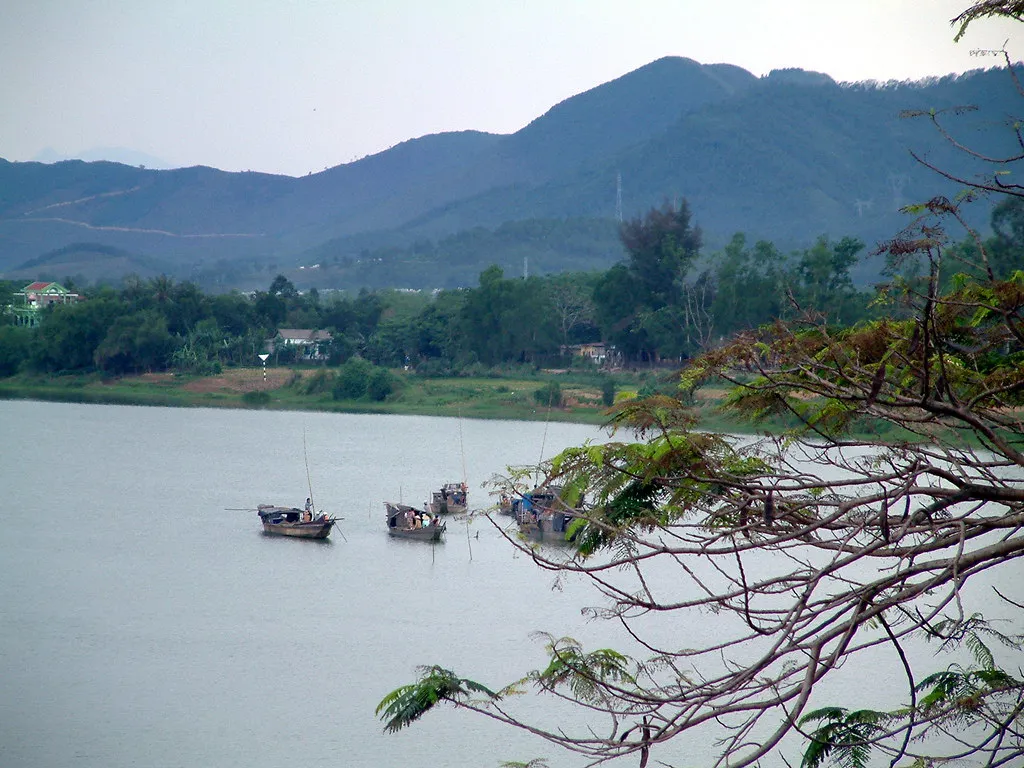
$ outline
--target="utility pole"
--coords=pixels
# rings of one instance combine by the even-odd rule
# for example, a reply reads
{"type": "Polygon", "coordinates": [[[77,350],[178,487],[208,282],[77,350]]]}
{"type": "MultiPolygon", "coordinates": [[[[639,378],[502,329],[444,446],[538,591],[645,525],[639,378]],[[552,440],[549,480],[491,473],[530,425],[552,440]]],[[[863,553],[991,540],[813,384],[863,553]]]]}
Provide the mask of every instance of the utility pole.
{"type": "Polygon", "coordinates": [[[616,205],[615,212],[616,220],[621,223],[623,218],[622,211],[622,185],[621,172],[618,171],[616,181],[616,205]]]}

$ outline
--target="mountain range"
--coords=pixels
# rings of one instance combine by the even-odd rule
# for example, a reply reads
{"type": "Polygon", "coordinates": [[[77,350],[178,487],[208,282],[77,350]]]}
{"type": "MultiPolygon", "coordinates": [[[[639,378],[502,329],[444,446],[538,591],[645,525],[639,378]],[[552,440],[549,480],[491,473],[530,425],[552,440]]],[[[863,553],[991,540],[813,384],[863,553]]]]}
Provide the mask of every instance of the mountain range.
{"type": "MultiPolygon", "coordinates": [[[[947,171],[969,175],[985,169],[945,138],[928,117],[931,109],[958,141],[989,155],[1012,150],[1013,133],[1006,126],[1020,103],[1007,71],[992,69],[913,82],[838,83],[823,73],[780,69],[760,78],[739,67],[666,57],[560,103],[509,136],[470,131],[426,135],[357,161],[299,178],[249,172],[231,173],[205,167],[164,170],[105,162],[0,162],[0,275],[10,278],[65,277],[114,280],[129,272],[194,279],[210,289],[265,287],[276,273],[288,274],[299,287],[354,289],[379,286],[440,287],[475,284],[478,273],[495,262],[509,273],[606,268],[623,256],[616,223],[669,200],[686,198],[710,252],[741,230],[751,240],[767,238],[784,250],[809,246],[818,236],[857,236],[869,244],[895,234],[908,220],[899,208],[957,188],[913,158],[911,150],[947,171]],[[909,111],[924,113],[915,120],[902,116],[909,111]]],[[[989,212],[984,202],[974,205],[974,221],[984,227],[989,212]]]]}

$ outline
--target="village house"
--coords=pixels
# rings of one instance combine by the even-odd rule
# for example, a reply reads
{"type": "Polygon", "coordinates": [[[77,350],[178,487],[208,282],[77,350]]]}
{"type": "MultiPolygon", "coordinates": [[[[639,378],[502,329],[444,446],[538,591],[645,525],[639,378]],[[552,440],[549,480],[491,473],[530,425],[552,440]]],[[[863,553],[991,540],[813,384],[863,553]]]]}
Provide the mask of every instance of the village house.
{"type": "Polygon", "coordinates": [[[70,291],[58,283],[37,281],[27,285],[23,290],[13,293],[12,302],[5,310],[14,317],[14,324],[22,326],[35,327],[40,324],[43,310],[55,304],[63,304],[76,302],[82,299],[80,295],[70,291]]]}
{"type": "Polygon", "coordinates": [[[619,364],[619,356],[614,347],[608,347],[604,342],[593,342],[566,346],[562,348],[562,353],[575,357],[582,357],[589,360],[597,367],[607,367],[619,364]]]}
{"type": "Polygon", "coordinates": [[[296,347],[301,348],[301,356],[304,361],[324,360],[328,357],[330,344],[333,340],[332,334],[325,330],[299,329],[279,329],[275,337],[267,341],[268,351],[274,351],[281,348],[296,347]]]}

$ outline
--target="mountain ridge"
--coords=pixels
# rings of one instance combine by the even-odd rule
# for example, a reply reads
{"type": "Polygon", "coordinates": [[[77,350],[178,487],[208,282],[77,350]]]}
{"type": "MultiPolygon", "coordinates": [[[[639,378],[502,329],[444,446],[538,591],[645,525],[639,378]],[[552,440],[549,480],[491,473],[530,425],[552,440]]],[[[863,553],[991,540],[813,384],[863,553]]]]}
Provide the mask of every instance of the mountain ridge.
{"type": "MultiPolygon", "coordinates": [[[[681,57],[666,57],[560,102],[513,134],[456,131],[414,138],[360,160],[301,177],[246,172],[232,173],[202,166],[163,171],[102,162],[65,161],[51,165],[0,161],[0,271],[7,272],[31,259],[78,242],[92,242],[172,265],[180,276],[247,270],[253,273],[302,263],[312,257],[352,263],[379,249],[399,249],[481,227],[495,229],[506,222],[589,218],[612,221],[620,209],[628,217],[671,197],[686,197],[710,244],[721,243],[737,230],[794,247],[824,233],[870,239],[893,233],[901,220],[898,207],[944,187],[909,156],[910,149],[922,150],[943,167],[961,168],[961,159],[925,122],[899,120],[900,109],[949,108],[968,98],[987,112],[1011,109],[1012,82],[1005,71],[987,70],[906,84],[839,84],[823,73],[780,69],[760,78],[732,64],[703,64],[681,57]]],[[[489,256],[482,252],[477,263],[459,265],[462,283],[472,283],[489,256]]],[[[987,147],[997,141],[974,121],[971,128],[987,147]]],[[[603,269],[618,257],[612,240],[607,258],[592,265],[603,269]]],[[[579,254],[566,253],[566,263],[579,264],[579,254]]],[[[589,239],[584,252],[593,258],[595,243],[589,239]]]]}

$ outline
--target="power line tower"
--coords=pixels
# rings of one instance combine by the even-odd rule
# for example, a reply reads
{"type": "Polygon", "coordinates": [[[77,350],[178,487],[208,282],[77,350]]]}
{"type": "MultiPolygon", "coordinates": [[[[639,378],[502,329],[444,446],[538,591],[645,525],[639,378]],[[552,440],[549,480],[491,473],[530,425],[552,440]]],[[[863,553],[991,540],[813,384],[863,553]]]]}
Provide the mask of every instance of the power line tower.
{"type": "Polygon", "coordinates": [[[616,186],[616,205],[615,212],[616,220],[621,223],[623,219],[622,208],[622,185],[621,172],[617,173],[616,186]]]}

